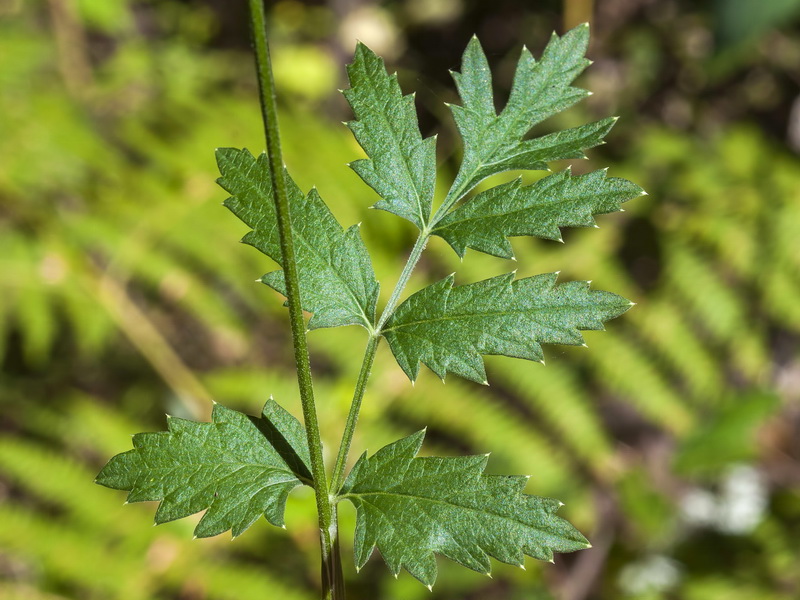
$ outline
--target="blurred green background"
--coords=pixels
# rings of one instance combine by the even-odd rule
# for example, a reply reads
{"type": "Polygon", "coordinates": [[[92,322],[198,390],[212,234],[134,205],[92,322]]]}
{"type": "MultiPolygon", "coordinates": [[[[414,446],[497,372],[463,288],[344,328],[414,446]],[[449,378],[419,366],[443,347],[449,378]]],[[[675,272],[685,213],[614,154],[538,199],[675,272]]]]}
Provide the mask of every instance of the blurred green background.
{"type": "MultiPolygon", "coordinates": [[[[576,173],[604,167],[645,187],[651,194],[628,204],[624,213],[599,217],[600,230],[566,230],[564,244],[515,238],[516,264],[470,251],[463,264],[441,240],[433,240],[409,290],[457,269],[460,283],[519,268],[521,276],[562,269],[562,279],[590,279],[639,303],[604,333],[586,333],[589,348],[547,347],[548,366],[501,358],[487,359],[490,389],[451,377],[444,386],[427,371],[412,388],[383,345],[366,398],[353,453],[374,449],[429,424],[428,453],[492,452],[491,471],[533,475],[528,492],[561,498],[563,514],[592,539],[593,550],[557,557],[554,566],[527,560],[527,572],[496,563],[492,580],[440,560],[441,575],[432,595],[405,572],[395,581],[376,554],[358,577],[352,567],[353,510],[343,509],[345,571],[352,598],[366,600],[800,599],[800,59],[799,0],[693,2],[674,0],[406,0],[268,1],[287,164],[303,188],[315,184],[344,226],[360,221],[385,294],[391,290],[414,238],[413,226],[387,213],[367,210],[377,197],[345,165],[361,152],[340,122],[351,117],[338,89],[357,38],[384,56],[407,92],[415,91],[424,135],[438,132],[442,181],[455,174],[460,149],[445,102],[458,101],[448,75],[473,31],[483,40],[503,98],[522,43],[539,52],[552,32],[588,20],[593,24],[592,66],[579,82],[596,95],[546,126],[551,130],[613,113],[623,116],[605,145],[574,165],[576,173]]],[[[164,429],[164,414],[207,418],[211,398],[254,414],[270,394],[299,416],[286,316],[275,293],[253,281],[271,268],[267,259],[238,243],[246,228],[220,205],[226,194],[215,185],[214,147],[264,148],[246,25],[246,3],[230,0],[0,0],[0,599],[63,599],[315,599],[318,562],[313,499],[306,490],[292,495],[285,532],[260,521],[243,537],[192,541],[193,518],[152,528],[153,505],[122,506],[125,494],[94,486],[93,477],[109,456],[128,449],[132,432],[164,429]]],[[[310,334],[321,423],[329,454],[340,436],[366,336],[353,327],[310,334]]]]}

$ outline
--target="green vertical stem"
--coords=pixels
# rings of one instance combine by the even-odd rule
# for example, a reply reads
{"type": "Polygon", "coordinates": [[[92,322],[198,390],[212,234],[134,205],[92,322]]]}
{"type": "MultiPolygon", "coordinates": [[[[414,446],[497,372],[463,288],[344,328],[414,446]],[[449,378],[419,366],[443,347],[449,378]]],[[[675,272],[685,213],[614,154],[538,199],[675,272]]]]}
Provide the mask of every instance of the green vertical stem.
{"type": "Polygon", "coordinates": [[[426,246],[431,234],[429,229],[424,229],[420,233],[411,252],[404,268],[389,300],[381,315],[375,330],[375,335],[379,334],[386,322],[393,313],[398,303],[401,294],[408,282],[412,273],[418,262],[426,246]]]}
{"type": "Polygon", "coordinates": [[[280,143],[274,85],[267,39],[263,0],[249,0],[251,26],[256,58],[256,64],[272,186],[275,200],[285,282],[298,382],[310,455],[320,530],[322,561],[322,599],[327,600],[340,600],[344,599],[337,540],[337,525],[334,519],[325,471],[319,429],[314,400],[304,318],[301,307],[298,275],[293,243],[284,167],[280,143]]]}
{"type": "Polygon", "coordinates": [[[363,360],[346,423],[333,472],[330,488],[334,494],[338,493],[344,481],[344,473],[350,448],[358,418],[360,408],[374,361],[381,335],[376,333],[370,336],[363,360]]]}
{"type": "Polygon", "coordinates": [[[395,309],[402,293],[430,238],[430,232],[425,228],[420,234],[412,250],[390,298],[368,343],[357,382],[334,469],[330,488],[334,494],[338,493],[344,481],[344,472],[362,401],[380,340],[382,328],[395,309]]]}

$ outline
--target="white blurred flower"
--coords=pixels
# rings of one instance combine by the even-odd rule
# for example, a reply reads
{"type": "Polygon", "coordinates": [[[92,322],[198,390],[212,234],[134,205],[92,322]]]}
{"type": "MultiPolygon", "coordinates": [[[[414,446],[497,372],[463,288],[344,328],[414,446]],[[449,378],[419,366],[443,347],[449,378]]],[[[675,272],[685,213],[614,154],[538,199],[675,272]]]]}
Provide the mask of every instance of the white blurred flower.
{"type": "Polygon", "coordinates": [[[720,491],[716,494],[703,489],[694,489],[684,495],[681,506],[684,517],[688,523],[699,526],[712,528],[727,534],[744,534],[753,530],[761,521],[767,509],[769,498],[767,487],[760,472],[754,467],[747,465],[736,465],[726,473],[721,483],[720,491]]]}
{"type": "Polygon", "coordinates": [[[657,592],[666,591],[676,586],[681,578],[681,568],[679,563],[668,557],[661,555],[652,555],[641,560],[627,565],[622,570],[619,577],[620,588],[628,595],[637,595],[649,592],[657,592]]]}

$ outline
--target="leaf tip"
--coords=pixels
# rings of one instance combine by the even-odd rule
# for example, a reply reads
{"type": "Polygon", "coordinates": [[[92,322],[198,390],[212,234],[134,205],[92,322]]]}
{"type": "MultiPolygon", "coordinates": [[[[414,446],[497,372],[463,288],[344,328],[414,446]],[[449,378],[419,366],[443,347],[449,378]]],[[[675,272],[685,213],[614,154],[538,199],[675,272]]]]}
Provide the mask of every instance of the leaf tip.
{"type": "Polygon", "coordinates": [[[630,301],[628,304],[630,307],[636,306],[638,304],[635,302],[630,301]]]}
{"type": "Polygon", "coordinates": [[[433,585],[431,584],[429,584],[427,585],[426,586],[430,593],[431,592],[433,591],[433,585]]]}
{"type": "Polygon", "coordinates": [[[490,385],[488,381],[489,380],[484,379],[480,384],[488,387],[490,385]]]}
{"type": "Polygon", "coordinates": [[[544,366],[546,365],[545,359],[540,359],[542,360],[536,361],[538,362],[544,366]]]}

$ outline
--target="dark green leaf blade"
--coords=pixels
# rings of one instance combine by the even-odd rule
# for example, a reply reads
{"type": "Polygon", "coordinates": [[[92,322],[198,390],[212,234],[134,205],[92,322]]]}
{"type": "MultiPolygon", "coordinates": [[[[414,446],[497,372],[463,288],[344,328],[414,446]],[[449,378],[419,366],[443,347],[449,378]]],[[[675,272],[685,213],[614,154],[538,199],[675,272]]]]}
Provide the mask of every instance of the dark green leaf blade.
{"type": "Polygon", "coordinates": [[[96,480],[98,484],[115,489],[129,490],[128,502],[161,501],[155,516],[157,525],[208,509],[194,531],[197,537],[210,537],[231,529],[234,537],[241,535],[262,513],[272,525],[283,526],[283,512],[289,491],[302,484],[311,484],[310,463],[302,424],[270,398],[258,419],[215,404],[211,423],[201,423],[169,417],[167,432],[136,434],[133,439],[134,449],[113,457],[101,471],[96,480]]]}
{"type": "Polygon", "coordinates": [[[508,103],[498,116],[494,106],[491,75],[485,55],[477,38],[473,37],[464,53],[461,72],[452,73],[462,100],[462,106],[450,105],[456,124],[464,142],[464,154],[461,166],[445,203],[448,207],[461,198],[479,182],[490,175],[514,169],[546,170],[548,161],[584,157],[583,150],[599,145],[616,120],[608,119],[528,140],[523,140],[531,128],[576,103],[588,95],[587,91],[571,86],[572,81],[591,63],[584,57],[589,37],[588,24],[573,29],[561,37],[554,34],[537,63],[527,48],[523,48],[517,67],[508,103]]]}
{"type": "Polygon", "coordinates": [[[383,60],[363,44],[358,43],[352,64],[348,65],[347,70],[351,87],[343,92],[357,118],[347,124],[369,158],[355,161],[350,165],[362,179],[383,198],[374,206],[409,220],[422,229],[429,220],[436,175],[435,137],[422,139],[418,125],[413,95],[403,96],[395,75],[387,75],[383,60]]]}
{"type": "Polygon", "coordinates": [[[437,571],[434,553],[439,553],[473,570],[489,574],[491,557],[506,563],[522,566],[524,554],[541,560],[551,560],[554,552],[569,552],[589,547],[588,542],[573,526],[555,514],[561,505],[559,501],[523,494],[528,477],[485,475],[487,456],[449,457],[416,457],[424,437],[424,430],[393,443],[367,458],[366,454],[361,457],[346,480],[338,498],[351,500],[357,511],[355,546],[356,566],[361,569],[377,546],[394,575],[404,568],[429,587],[435,582],[437,571]]]}
{"type": "MultiPolygon", "coordinates": [[[[305,196],[287,173],[287,187],[303,309],[314,314],[309,323],[309,329],[356,324],[371,329],[375,319],[375,310],[379,288],[369,257],[356,225],[344,231],[314,188],[305,196]]],[[[266,155],[262,153],[256,160],[247,149],[222,148],[217,150],[217,159],[222,176],[217,183],[232,195],[225,202],[225,206],[253,229],[242,240],[253,246],[281,265],[282,257],[271,183],[266,155]]],[[[262,281],[285,296],[286,289],[282,271],[275,271],[263,276],[262,281]]]]}
{"type": "Polygon", "coordinates": [[[633,303],[615,294],[603,291],[590,291],[589,282],[575,281],[556,285],[557,272],[516,280],[513,272],[471,284],[454,287],[452,275],[415,293],[402,303],[388,321],[382,332],[400,366],[412,381],[416,379],[422,362],[443,379],[448,371],[477,382],[486,383],[482,355],[501,355],[543,362],[542,343],[580,345],[584,342],[578,330],[603,330],[604,322],[625,313],[633,303]]]}
{"type": "Polygon", "coordinates": [[[570,168],[541,179],[530,186],[523,186],[520,179],[486,190],[452,211],[439,222],[433,232],[446,240],[462,258],[467,247],[500,257],[513,258],[513,252],[507,238],[515,236],[537,236],[544,239],[561,240],[560,227],[584,227],[595,226],[593,215],[619,211],[622,203],[645,193],[640,187],[624,179],[607,177],[605,169],[584,175],[571,177],[570,168]]]}

